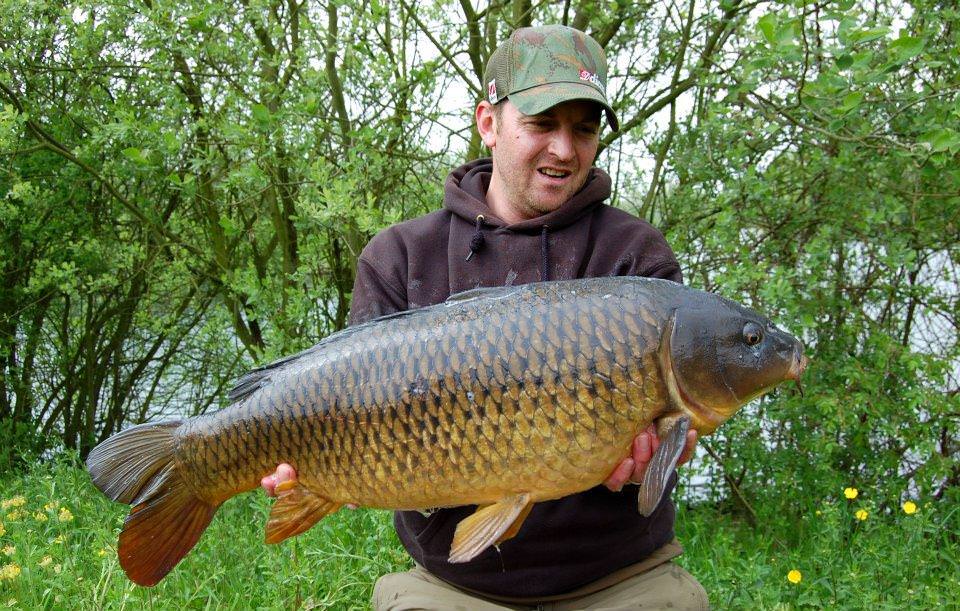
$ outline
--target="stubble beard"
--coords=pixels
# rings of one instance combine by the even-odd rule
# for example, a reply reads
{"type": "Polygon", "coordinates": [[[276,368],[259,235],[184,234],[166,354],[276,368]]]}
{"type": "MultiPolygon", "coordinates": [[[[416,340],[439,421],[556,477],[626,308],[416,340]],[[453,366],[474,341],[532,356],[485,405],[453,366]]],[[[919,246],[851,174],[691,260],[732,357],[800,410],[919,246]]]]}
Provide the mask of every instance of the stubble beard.
{"type": "Polygon", "coordinates": [[[523,171],[512,167],[504,167],[504,164],[497,164],[495,168],[505,189],[508,200],[512,203],[513,210],[526,219],[530,219],[545,215],[556,210],[569,200],[585,185],[589,174],[585,174],[581,182],[559,192],[559,197],[552,195],[548,198],[536,197],[539,195],[526,179],[527,177],[523,171]]]}

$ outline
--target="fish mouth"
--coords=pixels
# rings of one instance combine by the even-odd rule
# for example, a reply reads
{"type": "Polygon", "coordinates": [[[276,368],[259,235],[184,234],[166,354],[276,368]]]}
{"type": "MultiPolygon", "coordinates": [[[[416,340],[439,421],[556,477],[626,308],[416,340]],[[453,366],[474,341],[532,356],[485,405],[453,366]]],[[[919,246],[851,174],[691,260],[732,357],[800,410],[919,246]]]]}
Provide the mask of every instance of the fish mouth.
{"type": "Polygon", "coordinates": [[[673,334],[676,312],[670,318],[664,332],[659,355],[661,370],[671,402],[674,407],[690,416],[694,427],[702,434],[709,434],[718,428],[726,418],[715,410],[708,407],[691,397],[684,387],[675,369],[672,356],[671,338],[673,334]]]}
{"type": "Polygon", "coordinates": [[[809,358],[802,354],[802,349],[798,346],[795,350],[795,357],[792,362],[789,370],[785,378],[789,380],[794,380],[801,397],[803,397],[804,393],[801,381],[801,377],[809,363],[809,358]]]}

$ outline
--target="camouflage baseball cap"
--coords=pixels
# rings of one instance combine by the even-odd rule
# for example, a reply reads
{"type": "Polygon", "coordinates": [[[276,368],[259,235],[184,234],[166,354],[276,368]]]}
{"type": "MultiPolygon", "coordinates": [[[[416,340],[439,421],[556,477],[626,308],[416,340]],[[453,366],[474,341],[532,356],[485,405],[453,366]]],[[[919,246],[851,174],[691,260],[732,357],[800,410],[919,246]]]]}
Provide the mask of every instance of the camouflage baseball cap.
{"type": "Polygon", "coordinates": [[[618,120],[606,97],[607,64],[603,50],[595,40],[581,31],[561,25],[519,28],[494,51],[486,66],[484,80],[487,86],[487,98],[493,105],[509,97],[519,111],[527,115],[538,114],[560,103],[571,100],[591,100],[603,105],[610,128],[616,132],[619,128],[618,120]]]}

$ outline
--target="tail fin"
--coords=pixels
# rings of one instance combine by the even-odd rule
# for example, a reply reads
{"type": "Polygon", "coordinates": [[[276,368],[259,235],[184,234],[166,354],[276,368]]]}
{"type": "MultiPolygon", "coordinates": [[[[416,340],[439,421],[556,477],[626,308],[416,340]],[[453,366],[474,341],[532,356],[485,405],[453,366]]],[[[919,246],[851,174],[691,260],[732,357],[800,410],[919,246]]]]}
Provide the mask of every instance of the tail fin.
{"type": "Polygon", "coordinates": [[[210,504],[196,497],[174,464],[175,432],[183,421],[172,421],[156,424],[143,424],[123,431],[109,438],[91,451],[87,458],[87,468],[96,487],[113,500],[133,505],[120,536],[118,550],[120,564],[130,579],[141,586],[154,586],[190,551],[210,522],[218,506],[210,504]]]}

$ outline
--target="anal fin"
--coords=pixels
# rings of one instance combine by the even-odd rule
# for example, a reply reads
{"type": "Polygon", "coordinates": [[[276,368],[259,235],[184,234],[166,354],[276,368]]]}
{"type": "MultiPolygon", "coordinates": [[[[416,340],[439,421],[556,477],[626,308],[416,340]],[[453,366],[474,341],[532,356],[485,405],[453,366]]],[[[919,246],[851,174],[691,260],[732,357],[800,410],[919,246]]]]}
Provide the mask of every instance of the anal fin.
{"type": "Polygon", "coordinates": [[[526,492],[518,495],[506,498],[494,504],[482,507],[458,524],[452,542],[448,561],[452,563],[462,563],[470,561],[490,546],[515,536],[532,505],[526,492]]]}
{"type": "Polygon", "coordinates": [[[266,525],[265,542],[269,544],[274,544],[306,531],[324,517],[338,510],[342,505],[327,499],[312,492],[296,481],[286,481],[277,485],[276,490],[278,497],[272,508],[266,525]]]}
{"type": "Polygon", "coordinates": [[[685,447],[687,433],[690,426],[690,418],[686,415],[677,417],[665,417],[658,425],[658,435],[660,443],[647,466],[638,496],[638,511],[645,517],[651,515],[660,502],[668,483],[670,477],[685,447]]]}

